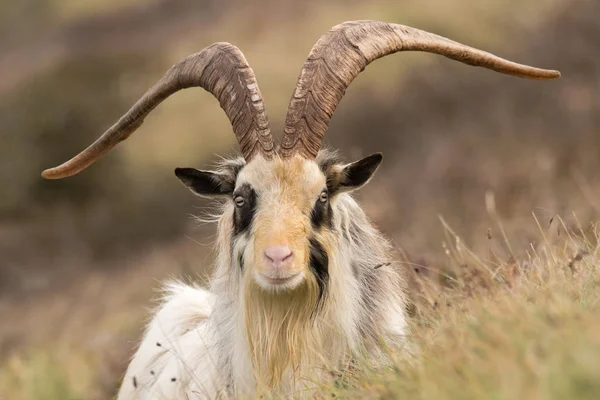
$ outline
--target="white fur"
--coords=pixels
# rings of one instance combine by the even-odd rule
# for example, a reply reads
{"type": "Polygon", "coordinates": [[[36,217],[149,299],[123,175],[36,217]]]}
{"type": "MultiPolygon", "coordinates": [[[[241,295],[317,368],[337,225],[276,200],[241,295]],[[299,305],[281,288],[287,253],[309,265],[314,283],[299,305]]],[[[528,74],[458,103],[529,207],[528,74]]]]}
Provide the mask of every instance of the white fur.
{"type": "Polygon", "coordinates": [[[165,296],[162,304],[147,328],[142,341],[127,371],[117,399],[184,399],[187,393],[194,393],[199,398],[214,398],[224,385],[224,380],[218,376],[214,347],[215,339],[208,322],[215,300],[215,296],[203,289],[178,283],[169,283],[165,288],[165,296]],[[203,371],[200,376],[197,371],[203,371]]]}

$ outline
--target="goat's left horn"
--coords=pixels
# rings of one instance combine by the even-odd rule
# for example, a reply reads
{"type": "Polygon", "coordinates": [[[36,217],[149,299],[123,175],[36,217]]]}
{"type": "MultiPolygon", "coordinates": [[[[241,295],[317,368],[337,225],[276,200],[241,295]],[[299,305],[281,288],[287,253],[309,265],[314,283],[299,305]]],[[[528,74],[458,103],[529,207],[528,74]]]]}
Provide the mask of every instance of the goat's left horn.
{"type": "Polygon", "coordinates": [[[256,81],[255,74],[238,48],[228,43],[216,43],[186,58],[174,66],[150,89],[135,104],[131,109],[90,146],[72,159],[57,167],[43,171],[42,176],[47,179],[59,179],[76,174],[95,162],[98,158],[129,136],[142,124],[145,117],[160,103],[179,90],[192,87],[202,87],[217,98],[230,121],[244,157],[248,161],[259,152],[269,159],[274,151],[273,142],[263,100],[256,81]]]}
{"type": "Polygon", "coordinates": [[[386,55],[401,51],[424,51],[439,54],[470,65],[483,67],[499,72],[524,78],[539,79],[552,79],[561,76],[558,71],[540,69],[515,63],[485,52],[421,30],[401,25],[375,21],[351,21],[336,26],[320,38],[311,51],[302,69],[288,109],[280,152],[283,157],[289,157],[297,153],[306,158],[314,159],[320,148],[330,120],[346,89],[356,76],[371,62],[386,55]]]}

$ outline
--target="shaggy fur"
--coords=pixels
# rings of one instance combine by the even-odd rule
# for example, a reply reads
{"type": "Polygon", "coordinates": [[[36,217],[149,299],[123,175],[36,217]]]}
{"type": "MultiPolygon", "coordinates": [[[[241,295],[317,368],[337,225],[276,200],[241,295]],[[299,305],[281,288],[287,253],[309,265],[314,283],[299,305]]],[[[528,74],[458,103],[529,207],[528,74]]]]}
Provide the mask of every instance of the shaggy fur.
{"type": "Polygon", "coordinates": [[[323,188],[344,181],[343,166],[335,154],[322,150],[315,162],[297,157],[290,160],[264,160],[258,157],[245,166],[240,159],[223,161],[218,172],[239,187],[242,183],[252,185],[257,194],[257,208],[249,231],[234,236],[235,203],[229,198],[225,201],[218,221],[217,260],[209,291],[181,284],[168,284],[163,304],[156,313],[126,374],[118,399],[156,399],[233,398],[258,395],[267,392],[287,396],[309,388],[332,375],[326,372],[338,368],[354,354],[368,354],[376,360],[383,360],[382,346],[402,344],[406,333],[404,284],[389,243],[373,226],[350,194],[342,190],[332,193],[329,202],[331,223],[318,226],[311,222],[311,211],[323,188]],[[295,249],[298,271],[305,277],[298,286],[289,290],[268,290],[256,277],[262,267],[256,252],[274,240],[284,241],[295,249]],[[321,253],[323,265],[315,266],[315,252],[321,253]],[[314,273],[318,267],[327,274],[314,273]]]}

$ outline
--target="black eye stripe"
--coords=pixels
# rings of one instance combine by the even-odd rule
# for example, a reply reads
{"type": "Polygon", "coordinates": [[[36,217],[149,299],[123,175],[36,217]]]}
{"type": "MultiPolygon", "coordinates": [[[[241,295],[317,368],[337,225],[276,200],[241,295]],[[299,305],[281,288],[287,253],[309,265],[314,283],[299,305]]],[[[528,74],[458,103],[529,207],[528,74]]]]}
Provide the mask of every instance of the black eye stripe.
{"type": "Polygon", "coordinates": [[[233,197],[234,201],[238,196],[244,199],[243,204],[239,205],[236,205],[234,212],[234,237],[250,230],[255,213],[256,213],[257,197],[256,193],[250,184],[244,184],[234,191],[233,197]]]}
{"type": "Polygon", "coordinates": [[[321,196],[319,196],[315,203],[311,212],[311,223],[314,229],[318,229],[324,226],[331,228],[333,227],[333,213],[329,199],[325,202],[321,201],[321,196]]]}
{"type": "Polygon", "coordinates": [[[328,255],[324,248],[319,241],[314,238],[309,238],[310,256],[310,265],[311,272],[315,275],[319,289],[317,304],[315,309],[315,313],[319,311],[327,294],[329,279],[328,266],[329,260],[328,255]]]}

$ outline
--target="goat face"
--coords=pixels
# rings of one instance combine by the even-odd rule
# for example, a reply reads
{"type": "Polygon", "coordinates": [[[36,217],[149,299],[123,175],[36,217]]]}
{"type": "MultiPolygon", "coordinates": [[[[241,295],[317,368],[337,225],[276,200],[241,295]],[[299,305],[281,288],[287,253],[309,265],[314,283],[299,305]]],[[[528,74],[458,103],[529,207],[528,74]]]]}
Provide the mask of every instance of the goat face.
{"type": "Polygon", "coordinates": [[[242,159],[227,163],[219,171],[201,171],[190,168],[177,168],[176,174],[194,193],[205,196],[225,196],[229,197],[223,214],[224,228],[230,231],[231,255],[232,264],[238,264],[246,281],[267,292],[276,293],[288,292],[308,287],[317,288],[318,298],[323,298],[329,279],[328,267],[330,253],[335,250],[334,218],[333,205],[338,194],[359,188],[367,182],[375,172],[382,160],[381,154],[375,154],[350,164],[341,164],[335,154],[322,150],[314,161],[298,156],[286,159],[278,157],[268,160],[259,156],[246,164],[242,159]]]}

